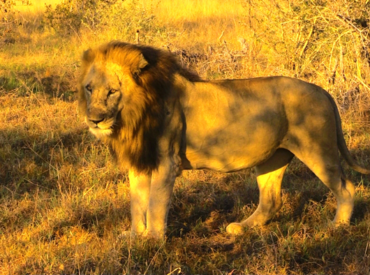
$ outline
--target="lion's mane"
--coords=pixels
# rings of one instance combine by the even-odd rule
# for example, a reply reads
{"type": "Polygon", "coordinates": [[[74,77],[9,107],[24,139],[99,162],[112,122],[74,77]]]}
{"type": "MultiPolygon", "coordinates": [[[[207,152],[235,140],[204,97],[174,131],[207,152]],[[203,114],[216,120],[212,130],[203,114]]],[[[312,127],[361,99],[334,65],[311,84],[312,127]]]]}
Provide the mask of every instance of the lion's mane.
{"type": "Polygon", "coordinates": [[[85,96],[82,80],[87,73],[89,67],[95,60],[111,61],[123,67],[130,68],[132,73],[132,77],[139,87],[133,94],[132,100],[126,104],[124,108],[118,115],[116,123],[113,130],[113,134],[103,138],[108,144],[113,154],[117,159],[119,164],[124,165],[126,164],[140,172],[149,172],[158,167],[160,157],[158,143],[158,139],[163,134],[165,115],[166,117],[165,102],[171,92],[173,85],[175,72],[193,81],[200,80],[198,76],[186,70],[179,65],[171,53],[150,47],[129,44],[117,41],[113,41],[94,50],[89,50],[84,53],[82,64],[81,84],[79,88],[79,104],[80,112],[86,113],[87,103],[85,96]],[[143,55],[148,64],[140,71],[135,71],[133,68],[137,67],[139,56],[143,55]]]}

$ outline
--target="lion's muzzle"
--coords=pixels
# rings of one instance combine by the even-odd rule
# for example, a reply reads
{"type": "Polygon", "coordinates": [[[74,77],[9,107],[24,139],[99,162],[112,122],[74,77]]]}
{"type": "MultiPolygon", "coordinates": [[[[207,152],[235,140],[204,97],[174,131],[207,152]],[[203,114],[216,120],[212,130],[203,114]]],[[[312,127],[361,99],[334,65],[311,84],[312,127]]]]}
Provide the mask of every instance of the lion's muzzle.
{"type": "Polygon", "coordinates": [[[115,120],[115,119],[110,117],[106,114],[99,113],[97,114],[89,114],[86,118],[86,122],[89,127],[90,131],[96,136],[98,137],[111,135],[113,131],[113,127],[115,120]]]}
{"type": "Polygon", "coordinates": [[[90,124],[93,125],[95,124],[95,128],[98,128],[98,125],[99,123],[104,121],[104,117],[103,119],[89,119],[90,124]]]}
{"type": "Polygon", "coordinates": [[[105,121],[109,119],[110,115],[102,108],[94,108],[92,107],[88,109],[87,118],[86,116],[86,121],[89,127],[94,128],[101,128],[101,125],[103,125],[105,121]]]}

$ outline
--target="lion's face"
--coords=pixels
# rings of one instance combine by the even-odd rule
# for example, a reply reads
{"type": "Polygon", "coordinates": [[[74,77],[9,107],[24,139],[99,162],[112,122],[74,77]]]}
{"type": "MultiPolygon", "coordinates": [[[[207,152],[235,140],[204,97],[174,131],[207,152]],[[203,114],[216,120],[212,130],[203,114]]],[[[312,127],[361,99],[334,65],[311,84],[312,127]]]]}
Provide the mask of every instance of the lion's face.
{"type": "Polygon", "coordinates": [[[117,118],[118,114],[124,107],[124,103],[125,97],[123,91],[122,83],[117,74],[117,65],[111,63],[105,64],[92,63],[82,83],[85,95],[87,108],[86,109],[86,116],[85,118],[91,132],[97,136],[106,136],[112,134],[117,118]]]}
{"type": "Polygon", "coordinates": [[[112,62],[107,61],[100,64],[97,62],[93,62],[88,69],[82,83],[86,100],[86,122],[91,132],[98,137],[107,136],[111,135],[114,131],[114,127],[120,117],[120,113],[125,109],[129,109],[130,102],[132,102],[132,90],[138,86],[128,72],[124,72],[125,68],[112,62]]]}
{"type": "Polygon", "coordinates": [[[134,110],[136,110],[145,102],[143,90],[137,82],[137,77],[140,72],[147,64],[142,54],[136,54],[131,62],[127,64],[122,64],[115,60],[114,52],[110,54],[103,54],[99,51],[88,50],[84,53],[83,62],[84,71],[80,85],[80,107],[85,115],[86,122],[91,132],[98,137],[110,136],[115,132],[115,128],[124,126],[127,122],[126,120],[136,115],[134,110]]]}

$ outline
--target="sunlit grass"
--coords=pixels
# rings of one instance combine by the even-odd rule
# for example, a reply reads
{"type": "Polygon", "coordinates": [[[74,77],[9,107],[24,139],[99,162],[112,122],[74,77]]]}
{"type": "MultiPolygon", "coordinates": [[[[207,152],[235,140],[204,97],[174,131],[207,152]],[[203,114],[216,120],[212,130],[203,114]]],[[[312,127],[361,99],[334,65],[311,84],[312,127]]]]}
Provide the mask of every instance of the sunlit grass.
{"type": "Polygon", "coordinates": [[[62,0],[29,0],[28,3],[25,1],[15,0],[17,1],[14,1],[16,5],[15,6],[16,10],[20,11],[23,13],[38,13],[44,11],[46,5],[50,5],[54,6],[64,1],[62,0]]]}
{"type": "Polygon", "coordinates": [[[167,27],[181,31],[181,35],[179,39],[184,46],[189,47],[193,47],[198,50],[207,50],[207,46],[220,43],[224,40],[228,41],[232,48],[240,48],[238,38],[244,35],[245,29],[243,25],[243,21],[245,13],[242,5],[243,1],[226,1],[212,0],[198,1],[194,0],[188,1],[182,1],[178,0],[172,1],[159,1],[154,0],[150,1],[143,1],[143,5],[147,8],[154,7],[153,9],[158,18],[159,22],[167,27]]]}
{"type": "MultiPolygon", "coordinates": [[[[298,59],[308,36],[309,29],[305,30],[303,25],[288,25],[299,21],[299,17],[276,21],[289,7],[284,0],[282,9],[276,10],[276,1],[231,1],[127,0],[115,8],[120,20],[112,21],[103,29],[84,26],[79,30],[61,32],[43,23],[44,2],[55,5],[62,1],[33,1],[31,6],[16,6],[23,11],[15,15],[17,20],[1,25],[0,80],[0,274],[180,274],[268,274],[311,274],[367,274],[370,268],[369,209],[370,200],[369,177],[360,175],[345,166],[345,172],[356,184],[356,204],[351,226],[334,230],[328,223],[334,216],[336,204],[333,194],[302,164],[296,160],[289,166],[282,186],[283,206],[275,218],[265,227],[248,229],[243,236],[235,238],[227,235],[224,230],[230,222],[242,220],[254,212],[258,203],[258,190],[253,171],[225,174],[203,171],[186,171],[176,182],[169,217],[167,242],[162,244],[154,244],[146,240],[131,241],[121,237],[121,233],[130,227],[129,186],[125,173],[119,171],[110,155],[108,148],[90,134],[77,112],[76,91],[80,57],[83,50],[113,39],[135,42],[136,29],[140,29],[140,42],[173,51],[184,66],[189,66],[205,78],[242,78],[282,74],[301,78],[322,85],[334,95],[342,114],[344,131],[349,148],[359,162],[369,167],[370,138],[369,131],[369,94],[367,80],[370,74],[366,58],[353,58],[359,32],[347,29],[353,39],[347,40],[346,32],[341,32],[344,25],[331,25],[333,33],[327,32],[325,38],[337,35],[345,39],[340,43],[315,37],[308,50],[298,59]],[[329,81],[336,58],[338,63],[335,83],[329,81]],[[249,13],[258,18],[258,28],[252,28],[257,21],[248,22],[249,13]],[[248,2],[255,5],[252,11],[245,7],[248,2]],[[271,23],[263,19],[269,13],[271,23]],[[239,38],[245,38],[244,45],[239,38]]],[[[326,23],[318,19],[315,26],[326,23]]],[[[300,1],[289,1],[292,7],[300,1]]]]}

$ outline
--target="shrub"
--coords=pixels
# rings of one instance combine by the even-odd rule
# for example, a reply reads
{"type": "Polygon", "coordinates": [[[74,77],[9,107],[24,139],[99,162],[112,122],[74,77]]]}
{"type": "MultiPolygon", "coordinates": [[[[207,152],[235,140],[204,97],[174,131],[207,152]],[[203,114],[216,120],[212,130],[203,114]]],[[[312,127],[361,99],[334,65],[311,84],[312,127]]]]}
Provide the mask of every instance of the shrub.
{"type": "Polygon", "coordinates": [[[98,0],[67,0],[57,5],[54,9],[52,5],[46,5],[45,18],[45,23],[47,26],[52,28],[59,33],[66,34],[79,33],[82,23],[86,25],[93,28],[100,23],[101,19],[102,19],[101,10],[105,8],[106,2],[98,0]]]}
{"type": "Polygon", "coordinates": [[[61,34],[67,35],[72,34],[79,34],[82,27],[95,32],[101,31],[109,29],[109,32],[118,34],[122,37],[126,37],[127,34],[133,34],[138,29],[143,29],[148,30],[153,27],[154,16],[148,13],[146,9],[140,6],[137,1],[133,0],[126,1],[118,0],[67,0],[53,8],[50,4],[46,6],[45,19],[45,24],[61,34]]]}
{"type": "Polygon", "coordinates": [[[245,23],[250,29],[256,41],[261,41],[263,49],[271,60],[267,60],[275,64],[285,60],[280,64],[281,69],[294,72],[294,76],[308,79],[320,77],[325,83],[316,83],[325,86],[335,83],[339,78],[346,82],[352,76],[362,81],[367,77],[369,64],[369,31],[370,3],[366,1],[324,0],[300,0],[292,1],[288,0],[276,1],[246,0],[245,5],[247,12],[245,23]]]}

